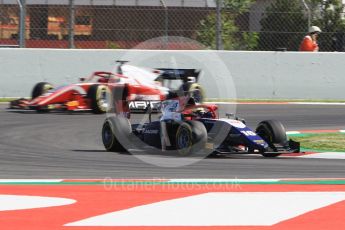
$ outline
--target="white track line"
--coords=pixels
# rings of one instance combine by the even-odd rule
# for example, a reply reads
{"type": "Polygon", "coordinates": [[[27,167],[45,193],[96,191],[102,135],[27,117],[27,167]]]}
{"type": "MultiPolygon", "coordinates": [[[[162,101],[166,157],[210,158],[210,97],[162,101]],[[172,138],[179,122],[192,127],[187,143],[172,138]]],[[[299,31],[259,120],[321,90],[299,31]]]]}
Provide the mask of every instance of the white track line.
{"type": "Polygon", "coordinates": [[[205,102],[206,104],[210,104],[233,105],[327,105],[340,105],[345,106],[345,102],[277,102],[272,101],[270,102],[249,102],[251,101],[245,102],[228,102],[221,101],[217,102],[205,102]]]}
{"type": "Polygon", "coordinates": [[[0,183],[58,183],[64,181],[61,179],[0,179],[0,183]]]}
{"type": "Polygon", "coordinates": [[[306,105],[345,105],[345,103],[343,102],[288,102],[288,104],[306,105]]]}
{"type": "Polygon", "coordinates": [[[296,134],[301,134],[301,132],[297,131],[287,131],[286,133],[287,135],[296,134]]]}
{"type": "Polygon", "coordinates": [[[345,152],[323,152],[321,153],[308,154],[306,155],[298,156],[298,158],[302,158],[317,159],[345,159],[345,152]]]}
{"type": "Polygon", "coordinates": [[[75,200],[63,198],[49,197],[34,196],[16,195],[0,195],[0,211],[18,210],[29,209],[38,208],[42,208],[56,206],[60,206],[72,204],[76,202],[75,200]]]}
{"type": "Polygon", "coordinates": [[[169,182],[174,183],[213,183],[227,183],[252,182],[278,182],[281,180],[277,179],[170,179],[169,182]]]}
{"type": "Polygon", "coordinates": [[[341,201],[345,200],[345,192],[211,192],[198,195],[163,201],[108,213],[67,224],[66,226],[168,226],[176,226],[271,226],[280,222],[288,220],[304,214],[311,211],[328,206],[341,201]]]}

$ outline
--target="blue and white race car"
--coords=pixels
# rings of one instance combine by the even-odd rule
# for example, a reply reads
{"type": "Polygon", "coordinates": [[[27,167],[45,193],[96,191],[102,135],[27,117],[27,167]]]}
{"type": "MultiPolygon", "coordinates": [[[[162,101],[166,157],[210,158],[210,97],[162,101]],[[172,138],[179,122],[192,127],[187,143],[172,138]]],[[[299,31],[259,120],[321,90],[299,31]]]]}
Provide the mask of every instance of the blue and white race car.
{"type": "Polygon", "coordinates": [[[192,98],[188,98],[186,103],[180,100],[169,100],[162,102],[161,109],[162,114],[158,120],[152,121],[150,116],[149,121],[139,124],[130,124],[128,119],[119,115],[107,118],[103,125],[102,134],[102,138],[105,149],[108,151],[123,152],[133,148],[148,149],[149,154],[153,150],[168,154],[170,153],[182,156],[225,154],[232,153],[261,154],[266,157],[276,157],[283,153],[295,153],[300,151],[300,144],[292,140],[288,140],[284,126],[279,121],[273,120],[267,120],[259,123],[255,131],[246,126],[245,121],[229,114],[227,118],[219,118],[217,112],[218,108],[217,105],[207,104],[196,104],[192,98]]]}

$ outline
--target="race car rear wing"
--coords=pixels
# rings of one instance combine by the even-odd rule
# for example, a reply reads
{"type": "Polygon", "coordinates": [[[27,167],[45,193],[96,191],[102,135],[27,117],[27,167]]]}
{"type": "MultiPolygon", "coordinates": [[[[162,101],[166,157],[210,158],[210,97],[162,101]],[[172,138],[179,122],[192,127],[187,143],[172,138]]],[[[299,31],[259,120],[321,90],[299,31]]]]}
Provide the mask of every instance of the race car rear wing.
{"type": "Polygon", "coordinates": [[[200,75],[201,71],[196,69],[174,69],[162,68],[158,68],[158,70],[162,71],[161,75],[160,76],[157,80],[182,80],[184,83],[189,82],[191,77],[195,79],[195,82],[198,82],[198,79],[200,75]]]}

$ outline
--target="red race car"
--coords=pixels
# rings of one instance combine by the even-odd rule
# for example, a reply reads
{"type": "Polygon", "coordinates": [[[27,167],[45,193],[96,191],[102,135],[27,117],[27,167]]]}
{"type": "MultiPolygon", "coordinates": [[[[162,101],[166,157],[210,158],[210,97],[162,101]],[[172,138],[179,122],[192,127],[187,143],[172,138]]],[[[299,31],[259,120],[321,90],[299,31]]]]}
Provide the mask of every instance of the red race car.
{"type": "Polygon", "coordinates": [[[54,88],[50,83],[44,82],[37,83],[32,90],[32,100],[24,99],[20,99],[10,102],[10,108],[15,109],[32,109],[42,113],[50,110],[60,110],[58,109],[73,111],[90,110],[95,113],[104,113],[107,109],[107,94],[109,91],[107,84],[109,80],[114,74],[107,72],[94,72],[90,78],[85,79],[80,83],[54,88]]]}
{"type": "Polygon", "coordinates": [[[89,78],[80,78],[80,83],[55,88],[50,84],[46,82],[37,83],[32,90],[32,100],[21,98],[10,103],[10,108],[15,109],[32,109],[42,113],[51,110],[86,111],[91,111],[97,114],[106,112],[109,107],[109,95],[113,95],[118,89],[126,89],[126,96],[125,100],[129,101],[129,108],[132,110],[145,110],[149,104],[153,110],[159,102],[168,98],[183,94],[188,94],[201,103],[204,98],[204,90],[197,82],[200,72],[193,69],[152,69],[142,68],[126,64],[124,61],[120,61],[116,73],[108,72],[94,72],[89,78]]]}

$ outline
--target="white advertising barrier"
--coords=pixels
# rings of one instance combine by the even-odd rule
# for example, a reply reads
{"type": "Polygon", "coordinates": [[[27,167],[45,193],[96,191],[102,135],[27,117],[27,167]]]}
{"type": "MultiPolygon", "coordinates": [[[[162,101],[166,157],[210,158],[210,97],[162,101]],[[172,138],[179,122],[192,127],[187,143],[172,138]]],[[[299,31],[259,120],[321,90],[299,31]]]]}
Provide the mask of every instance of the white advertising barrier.
{"type": "Polygon", "coordinates": [[[77,82],[79,77],[89,76],[94,71],[115,71],[115,60],[126,60],[135,65],[158,68],[195,68],[204,70],[199,82],[205,87],[208,98],[273,99],[344,99],[344,92],[345,78],[342,73],[345,65],[345,53],[309,53],[287,52],[259,52],[213,51],[159,51],[137,50],[77,50],[55,49],[21,49],[1,48],[0,53],[0,67],[1,71],[0,84],[0,97],[13,97],[30,96],[33,85],[41,81],[47,81],[57,86],[77,82]]]}

